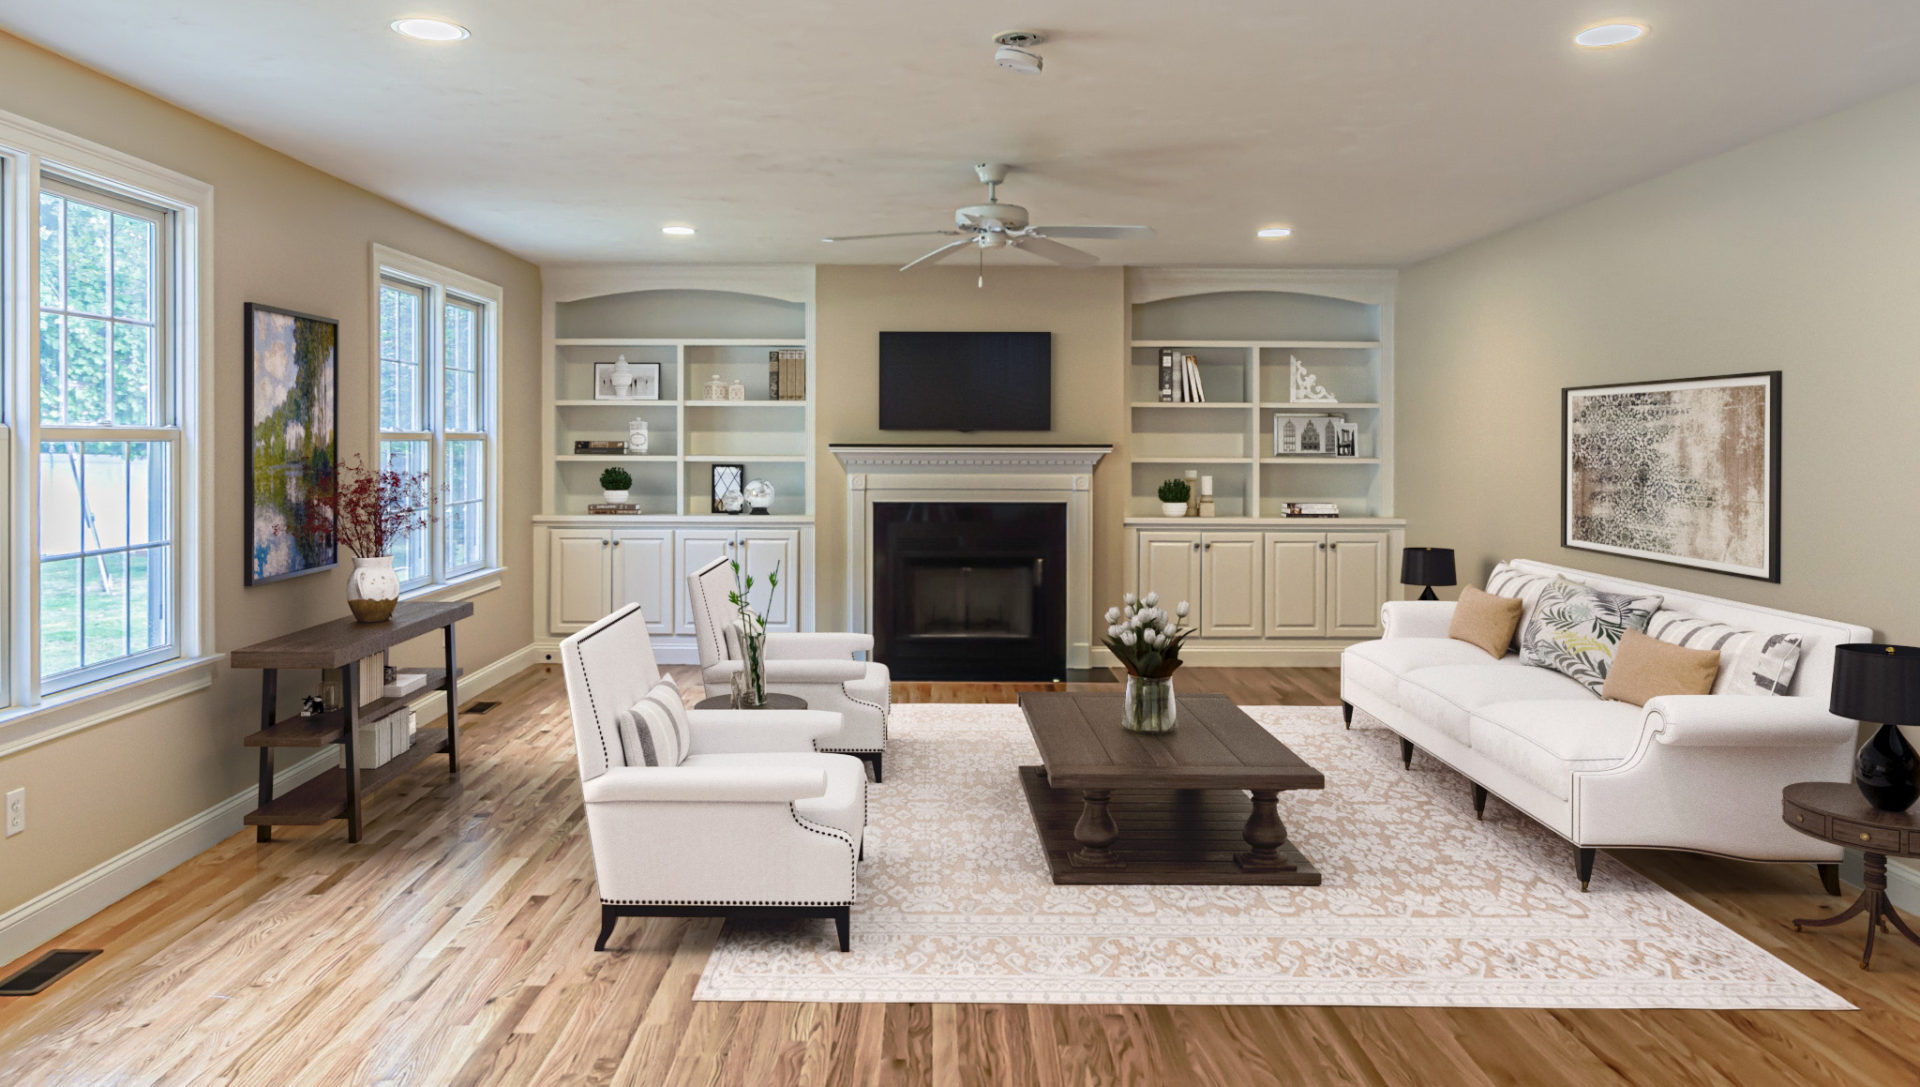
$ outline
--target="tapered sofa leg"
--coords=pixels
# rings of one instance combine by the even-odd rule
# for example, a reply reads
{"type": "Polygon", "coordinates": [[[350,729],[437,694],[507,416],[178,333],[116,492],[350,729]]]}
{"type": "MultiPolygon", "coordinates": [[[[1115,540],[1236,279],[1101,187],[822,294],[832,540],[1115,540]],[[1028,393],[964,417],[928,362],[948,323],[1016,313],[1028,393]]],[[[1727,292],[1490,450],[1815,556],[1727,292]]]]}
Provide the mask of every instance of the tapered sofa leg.
{"type": "Polygon", "coordinates": [[[883,770],[884,752],[877,752],[871,755],[873,771],[873,779],[875,784],[881,783],[883,779],[883,770]]]}
{"type": "Polygon", "coordinates": [[[1352,704],[1343,700],[1341,704],[1344,724],[1347,729],[1350,729],[1354,713],[1354,708],[1352,704]]]}
{"type": "Polygon", "coordinates": [[[1842,892],[1839,875],[1839,864],[1820,864],[1816,866],[1823,886],[1828,895],[1838,897],[1842,892]]]}
{"type": "Polygon", "coordinates": [[[614,907],[603,904],[601,912],[601,928],[594,949],[598,951],[605,951],[610,937],[613,932],[618,919],[618,913],[614,907]]]}
{"type": "Polygon", "coordinates": [[[1482,786],[1476,783],[1472,785],[1472,800],[1477,820],[1483,820],[1488,796],[1487,790],[1482,786]]]}
{"type": "Polygon", "coordinates": [[[850,953],[850,907],[840,907],[835,912],[833,917],[838,937],[839,949],[842,953],[850,953]]]}
{"type": "Polygon", "coordinates": [[[1403,768],[1410,769],[1411,760],[1415,749],[1413,742],[1401,737],[1400,742],[1401,756],[1403,764],[1403,768]]]}
{"type": "Polygon", "coordinates": [[[1577,863],[1580,885],[1583,892],[1588,890],[1597,853],[1597,849],[1585,848],[1579,848],[1577,863]]]}

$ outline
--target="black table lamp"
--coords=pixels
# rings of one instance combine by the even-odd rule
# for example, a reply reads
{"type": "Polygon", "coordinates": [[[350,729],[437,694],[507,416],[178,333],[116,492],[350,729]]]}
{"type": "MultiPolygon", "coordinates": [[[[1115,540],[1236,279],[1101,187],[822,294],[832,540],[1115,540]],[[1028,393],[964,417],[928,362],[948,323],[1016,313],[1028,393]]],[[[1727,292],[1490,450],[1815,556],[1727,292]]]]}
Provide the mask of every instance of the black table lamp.
{"type": "Polygon", "coordinates": [[[1863,796],[1879,811],[1905,811],[1920,798],[1920,782],[1915,781],[1920,759],[1900,731],[1898,725],[1920,725],[1920,648],[1864,643],[1837,646],[1829,711],[1838,716],[1882,724],[1880,729],[1858,752],[1855,781],[1863,796]]]}
{"type": "Polygon", "coordinates": [[[1408,547],[1403,549],[1403,564],[1400,580],[1403,585],[1419,585],[1425,588],[1419,600],[1438,600],[1433,590],[1434,585],[1453,586],[1456,582],[1454,550],[1450,548],[1408,547]]]}

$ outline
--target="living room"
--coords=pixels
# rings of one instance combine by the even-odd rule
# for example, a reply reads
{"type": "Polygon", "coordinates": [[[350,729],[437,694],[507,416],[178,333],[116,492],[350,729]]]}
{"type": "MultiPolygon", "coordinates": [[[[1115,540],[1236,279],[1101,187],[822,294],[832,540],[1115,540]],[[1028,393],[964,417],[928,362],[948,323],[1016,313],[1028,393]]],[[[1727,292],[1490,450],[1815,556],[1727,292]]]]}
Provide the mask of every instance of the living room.
{"type": "Polygon", "coordinates": [[[1873,452],[1911,424],[1902,288],[1920,281],[1911,235],[1920,14],[1899,3],[1365,5],[1349,9],[898,8],[633,10],[609,4],[285,5],[0,2],[0,539],[10,573],[0,588],[0,1073],[9,1082],[1660,1083],[1913,1081],[1920,835],[1913,804],[1920,650],[1904,539],[1916,495],[1873,452]]]}

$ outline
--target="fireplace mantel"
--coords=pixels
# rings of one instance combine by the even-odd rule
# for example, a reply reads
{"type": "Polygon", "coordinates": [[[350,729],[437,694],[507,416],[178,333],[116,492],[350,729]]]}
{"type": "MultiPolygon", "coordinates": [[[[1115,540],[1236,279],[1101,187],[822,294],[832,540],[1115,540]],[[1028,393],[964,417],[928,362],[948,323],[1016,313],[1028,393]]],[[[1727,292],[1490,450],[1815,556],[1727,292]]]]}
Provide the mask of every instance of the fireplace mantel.
{"type": "Polygon", "coordinates": [[[848,473],[847,588],[849,630],[872,632],[873,510],[874,503],[930,501],[961,502],[1053,502],[1067,506],[1067,664],[1070,669],[1090,668],[1092,619],[1092,473],[1096,464],[1111,451],[1111,445],[829,445],[848,473]]]}

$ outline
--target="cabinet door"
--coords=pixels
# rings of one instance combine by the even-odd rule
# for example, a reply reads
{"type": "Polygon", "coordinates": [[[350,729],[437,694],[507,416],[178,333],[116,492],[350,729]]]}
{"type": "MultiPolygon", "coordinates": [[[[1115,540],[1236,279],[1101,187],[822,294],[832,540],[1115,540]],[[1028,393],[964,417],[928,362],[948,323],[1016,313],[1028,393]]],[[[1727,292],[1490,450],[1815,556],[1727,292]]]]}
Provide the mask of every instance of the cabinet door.
{"type": "Polygon", "coordinates": [[[674,581],[674,597],[677,601],[676,614],[676,631],[682,634],[695,634],[690,598],[686,586],[686,577],[716,558],[734,559],[735,532],[729,528],[680,529],[675,533],[678,551],[678,575],[674,581]]]}
{"type": "Polygon", "coordinates": [[[794,529],[742,529],[737,535],[736,559],[741,564],[743,579],[750,576],[755,584],[749,596],[751,606],[765,616],[768,632],[792,632],[798,630],[797,586],[798,578],[799,531],[794,529]],[[777,565],[779,582],[769,601],[767,584],[777,565]]]}
{"type": "Polygon", "coordinates": [[[1264,536],[1266,553],[1265,632],[1270,637],[1303,637],[1325,635],[1327,537],[1319,533],[1269,533],[1264,536]]]}
{"type": "Polygon", "coordinates": [[[1376,637],[1382,634],[1381,609],[1386,599],[1388,542],[1385,534],[1347,533],[1328,533],[1327,538],[1329,561],[1328,578],[1328,635],[1336,637],[1376,637]]]}
{"type": "Polygon", "coordinates": [[[579,630],[606,616],[611,609],[609,595],[609,536],[601,530],[555,529],[549,531],[549,629],[555,633],[568,633],[579,630]]]}
{"type": "Polygon", "coordinates": [[[1184,625],[1203,630],[1206,610],[1201,594],[1201,534],[1197,532],[1143,531],[1139,535],[1139,571],[1141,584],[1132,590],[1141,593],[1156,592],[1164,605],[1171,607],[1182,601],[1190,602],[1192,610],[1184,625]]]}
{"type": "MultiPolygon", "coordinates": [[[[1199,627],[1201,637],[1260,637],[1263,631],[1261,534],[1253,532],[1209,532],[1202,534],[1201,609],[1204,624],[1199,627]]],[[[1163,595],[1163,605],[1172,607],[1163,595]]]]}
{"type": "Polygon", "coordinates": [[[617,608],[630,603],[639,603],[651,634],[669,634],[673,631],[674,575],[673,533],[669,530],[619,530],[612,535],[612,607],[617,608]]]}

